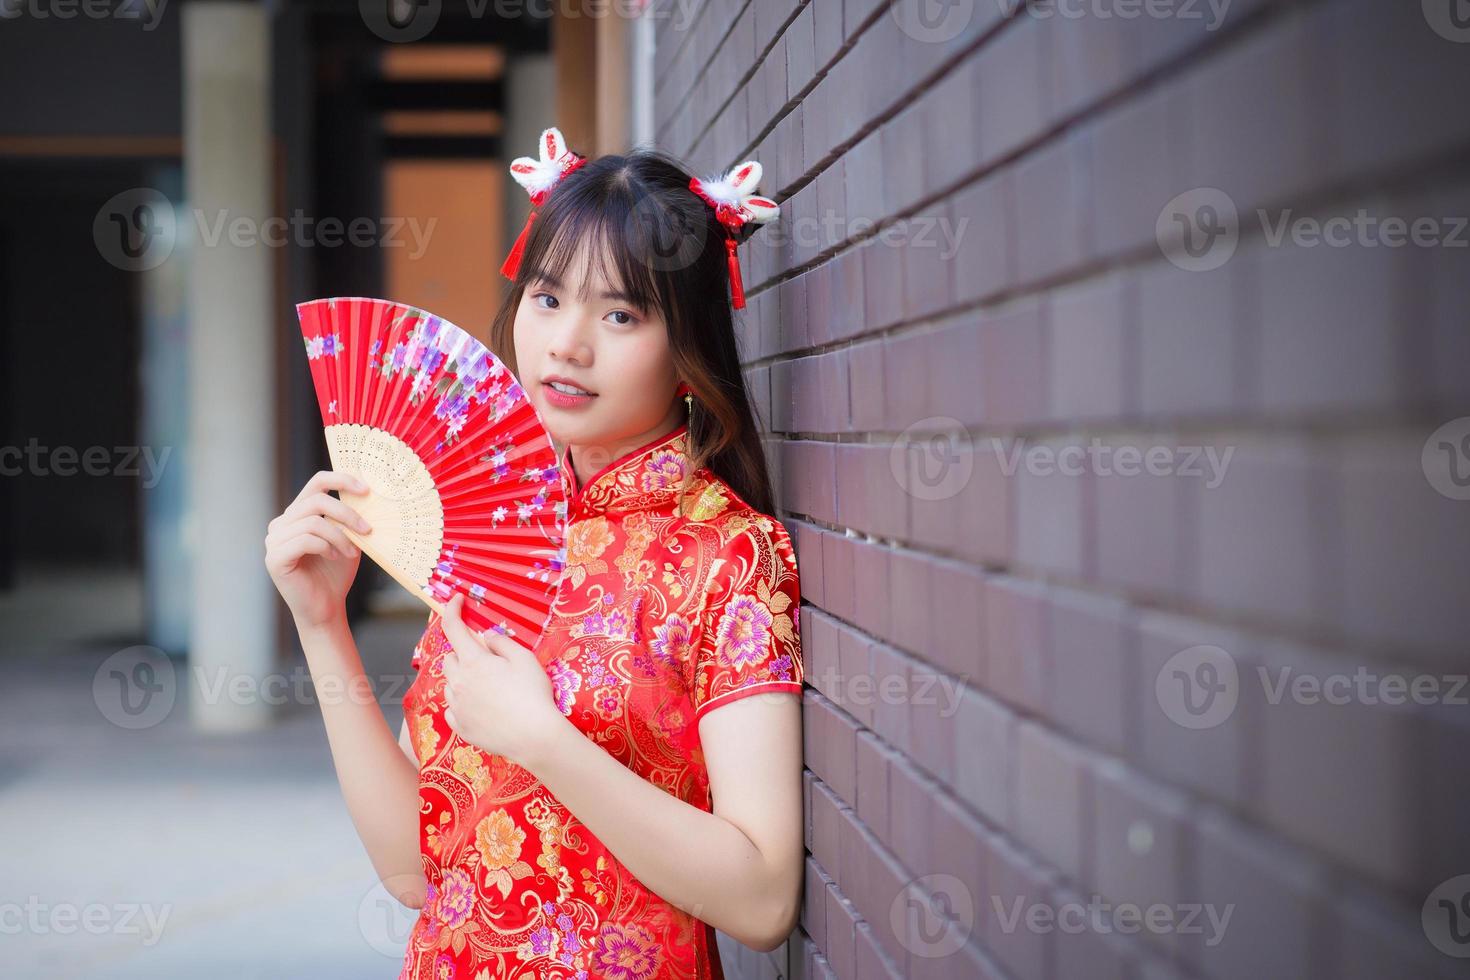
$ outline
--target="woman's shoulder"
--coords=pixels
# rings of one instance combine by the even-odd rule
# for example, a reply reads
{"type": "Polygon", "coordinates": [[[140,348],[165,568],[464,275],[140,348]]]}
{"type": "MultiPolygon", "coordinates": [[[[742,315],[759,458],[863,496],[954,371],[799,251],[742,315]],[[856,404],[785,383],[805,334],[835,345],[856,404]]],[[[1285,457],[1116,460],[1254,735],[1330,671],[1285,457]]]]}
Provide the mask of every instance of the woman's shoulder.
{"type": "Polygon", "coordinates": [[[719,532],[725,541],[738,536],[765,535],[782,544],[789,544],[790,535],[782,522],[776,516],[758,510],[736,492],[727,481],[706,467],[697,472],[687,495],[683,515],[688,520],[707,525],[719,532]]]}
{"type": "Polygon", "coordinates": [[[762,567],[777,576],[795,576],[797,572],[795,549],[788,529],[776,516],[759,510],[746,501],[725,481],[712,471],[700,470],[686,517],[713,531],[719,543],[719,559],[715,568],[762,567]]]}

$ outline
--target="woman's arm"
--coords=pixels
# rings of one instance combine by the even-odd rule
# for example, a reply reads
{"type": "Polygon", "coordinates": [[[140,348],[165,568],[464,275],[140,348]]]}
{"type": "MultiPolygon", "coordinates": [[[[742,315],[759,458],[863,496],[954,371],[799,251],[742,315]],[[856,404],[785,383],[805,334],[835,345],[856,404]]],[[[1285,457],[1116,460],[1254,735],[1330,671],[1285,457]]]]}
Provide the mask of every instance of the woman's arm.
{"type": "Polygon", "coordinates": [[[320,627],[297,628],[317,692],[337,777],[353,823],[383,884],[396,899],[411,908],[422,908],[427,891],[419,851],[418,771],[408,748],[395,738],[378,705],[347,622],[344,617],[320,627]]]}
{"type": "Polygon", "coordinates": [[[641,882],[665,900],[756,950],[774,950],[790,935],[799,917],[803,869],[802,762],[801,699],[789,691],[747,696],[706,712],[698,727],[710,779],[714,813],[705,812],[646,781],[568,723],[526,760],[526,766],[641,882]]]}

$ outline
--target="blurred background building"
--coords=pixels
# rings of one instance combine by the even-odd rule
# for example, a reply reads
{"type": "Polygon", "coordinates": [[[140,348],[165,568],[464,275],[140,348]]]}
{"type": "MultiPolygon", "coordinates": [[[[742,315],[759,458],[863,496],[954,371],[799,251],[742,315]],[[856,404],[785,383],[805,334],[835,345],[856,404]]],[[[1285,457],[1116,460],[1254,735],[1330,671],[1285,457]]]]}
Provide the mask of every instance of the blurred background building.
{"type": "MultiPolygon", "coordinates": [[[[741,249],[749,304],[737,326],[802,573],[808,857],[801,928],[773,954],[724,944],[729,977],[1298,978],[1462,977],[1470,960],[1470,648],[1470,111],[1470,13],[1463,0],[811,0],[188,2],[0,0],[0,584],[6,682],[0,685],[0,943],[22,976],[391,976],[412,918],[381,893],[341,804],[292,631],[260,561],[265,525],[327,460],[292,306],[320,295],[386,296],[429,308],[484,338],[500,297],[499,265],[526,212],[504,168],[554,122],[575,148],[601,154],[650,140],[707,174],[755,156],[782,218],[741,249]],[[219,677],[282,682],[284,698],[208,696],[219,677]],[[128,903],[167,914],[153,941],[115,925],[128,903]],[[153,717],[117,712],[117,686],[164,692],[153,717]],[[113,928],[66,931],[56,911],[92,905],[113,928]]],[[[367,563],[352,598],[357,636],[393,727],[423,611],[367,563]]]]}

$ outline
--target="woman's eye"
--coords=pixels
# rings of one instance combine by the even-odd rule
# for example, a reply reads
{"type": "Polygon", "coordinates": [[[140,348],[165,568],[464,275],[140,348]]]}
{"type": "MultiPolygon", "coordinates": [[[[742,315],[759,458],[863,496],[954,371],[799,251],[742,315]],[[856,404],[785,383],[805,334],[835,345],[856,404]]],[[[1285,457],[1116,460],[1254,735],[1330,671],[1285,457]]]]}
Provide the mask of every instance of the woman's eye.
{"type": "Polygon", "coordinates": [[[540,292],[533,295],[533,302],[539,303],[540,300],[545,299],[551,302],[552,306],[541,306],[545,309],[552,309],[556,308],[557,301],[555,297],[548,293],[540,292]]]}
{"type": "Polygon", "coordinates": [[[616,321],[619,325],[629,325],[637,321],[631,314],[626,311],[618,310],[609,314],[609,316],[617,317],[619,316],[628,318],[624,320],[616,321]]]}

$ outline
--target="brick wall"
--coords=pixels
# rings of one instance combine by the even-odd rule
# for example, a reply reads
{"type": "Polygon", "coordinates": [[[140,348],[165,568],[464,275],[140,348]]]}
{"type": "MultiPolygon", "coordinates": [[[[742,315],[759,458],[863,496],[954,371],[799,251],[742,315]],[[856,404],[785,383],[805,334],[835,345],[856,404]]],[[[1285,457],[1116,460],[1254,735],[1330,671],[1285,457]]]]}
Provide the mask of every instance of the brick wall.
{"type": "Polygon", "coordinates": [[[1469,946],[1470,820],[1466,702],[1470,505],[1462,474],[1470,464],[1470,168],[1470,39],[1439,0],[1233,1],[1217,16],[1204,2],[1105,0],[1018,9],[1003,0],[927,4],[865,0],[657,2],[657,140],[704,173],[756,156],[783,217],[741,250],[750,298],[741,329],[749,377],[769,426],[783,519],[797,543],[804,603],[807,866],[801,929],[775,954],[723,944],[731,977],[1300,978],[1461,976],[1469,946]]]}

